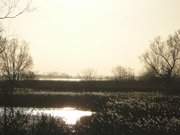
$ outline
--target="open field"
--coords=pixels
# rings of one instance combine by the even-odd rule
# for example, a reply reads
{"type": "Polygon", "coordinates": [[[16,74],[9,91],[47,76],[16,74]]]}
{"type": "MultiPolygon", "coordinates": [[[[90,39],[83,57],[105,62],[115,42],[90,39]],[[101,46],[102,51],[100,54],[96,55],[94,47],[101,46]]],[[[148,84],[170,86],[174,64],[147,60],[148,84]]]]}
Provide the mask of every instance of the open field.
{"type": "MultiPolygon", "coordinates": [[[[46,92],[44,91],[51,92],[56,92],[54,91],[61,92],[129,92],[140,91],[149,92],[156,91],[167,92],[178,93],[180,88],[180,80],[177,80],[170,83],[163,82],[158,80],[154,81],[138,81],[134,80],[128,81],[77,81],[48,81],[34,80],[30,80],[28,81],[18,81],[13,84],[18,90],[25,91],[25,92],[30,91],[41,91],[46,92]]],[[[0,89],[4,89],[10,86],[9,82],[1,81],[0,82],[0,89]]]]}
{"type": "Polygon", "coordinates": [[[118,101],[119,100],[122,100],[122,102],[127,102],[123,100],[126,99],[130,99],[133,97],[142,98],[140,97],[147,98],[160,98],[158,99],[165,98],[177,97],[173,95],[168,95],[163,93],[157,92],[50,92],[44,91],[46,92],[40,91],[41,92],[35,91],[37,92],[26,92],[28,93],[16,92],[15,94],[11,95],[5,96],[2,94],[0,94],[0,106],[6,105],[18,107],[66,107],[66,106],[86,109],[90,109],[96,111],[102,108],[110,98],[114,98],[119,97],[118,101]]]}
{"type": "Polygon", "coordinates": [[[4,97],[3,95],[0,95],[0,105],[2,106],[6,105],[5,104],[9,106],[24,107],[64,107],[68,106],[69,107],[74,107],[88,109],[96,109],[96,107],[100,107],[101,104],[105,104],[104,103],[107,98],[106,96],[92,95],[90,94],[78,95],[70,93],[71,94],[66,93],[66,94],[44,94],[17,94],[4,97]]]}

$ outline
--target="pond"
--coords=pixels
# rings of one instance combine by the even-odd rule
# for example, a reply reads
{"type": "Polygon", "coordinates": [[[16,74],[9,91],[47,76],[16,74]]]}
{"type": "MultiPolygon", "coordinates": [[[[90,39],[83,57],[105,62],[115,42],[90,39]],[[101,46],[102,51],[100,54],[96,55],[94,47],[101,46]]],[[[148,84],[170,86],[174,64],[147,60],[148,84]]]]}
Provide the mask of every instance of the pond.
{"type": "MultiPolygon", "coordinates": [[[[64,120],[67,125],[75,125],[82,117],[86,117],[90,116],[95,112],[84,110],[83,110],[71,107],[55,108],[25,108],[17,107],[13,109],[16,110],[20,110],[24,112],[26,114],[28,114],[36,116],[44,115],[51,116],[57,118],[62,118],[62,120],[64,120]]],[[[3,108],[0,108],[0,112],[4,111],[3,110],[3,108]]]]}
{"type": "Polygon", "coordinates": [[[76,108],[69,107],[65,107],[63,108],[46,108],[40,109],[42,108],[37,108],[31,111],[30,109],[30,111],[26,111],[27,113],[31,113],[31,115],[42,115],[42,114],[54,117],[61,118],[65,121],[66,124],[71,125],[75,125],[77,121],[79,121],[81,117],[85,117],[90,116],[94,113],[90,111],[88,111],[80,110],[76,108]]]}

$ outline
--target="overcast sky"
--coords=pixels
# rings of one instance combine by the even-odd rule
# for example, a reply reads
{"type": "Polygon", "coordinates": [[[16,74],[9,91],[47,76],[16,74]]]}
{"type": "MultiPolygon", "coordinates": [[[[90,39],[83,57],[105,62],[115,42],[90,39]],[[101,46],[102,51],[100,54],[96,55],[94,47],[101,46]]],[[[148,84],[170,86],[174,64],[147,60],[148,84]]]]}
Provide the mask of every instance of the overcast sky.
{"type": "Polygon", "coordinates": [[[159,35],[165,38],[180,28],[180,0],[33,0],[32,7],[37,9],[32,12],[26,13],[15,19],[11,19],[3,21],[3,25],[6,31],[6,34],[12,37],[17,37],[26,40],[29,44],[34,62],[34,70],[41,72],[65,72],[74,75],[88,68],[93,68],[100,74],[109,75],[111,72],[113,67],[120,65],[134,68],[137,74],[143,70],[143,65],[139,59],[139,57],[144,51],[152,40],[159,35]]]}

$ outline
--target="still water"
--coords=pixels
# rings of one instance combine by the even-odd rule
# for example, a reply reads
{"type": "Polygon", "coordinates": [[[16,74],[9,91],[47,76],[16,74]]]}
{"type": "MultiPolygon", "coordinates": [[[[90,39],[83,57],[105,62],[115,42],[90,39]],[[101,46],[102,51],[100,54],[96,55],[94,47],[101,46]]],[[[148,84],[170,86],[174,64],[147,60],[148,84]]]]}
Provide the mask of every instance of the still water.
{"type": "Polygon", "coordinates": [[[83,80],[79,78],[38,78],[38,80],[51,81],[69,81],[72,82],[70,81],[77,82],[83,80]]]}
{"type": "Polygon", "coordinates": [[[90,116],[94,113],[90,111],[88,111],[80,110],[75,108],[69,107],[65,107],[63,108],[43,108],[45,109],[37,108],[32,110],[28,110],[26,111],[27,115],[29,113],[31,113],[31,115],[40,115],[44,114],[45,115],[54,117],[58,118],[62,118],[65,122],[65,123],[69,125],[73,125],[77,123],[76,122],[80,120],[81,117],[85,117],[90,116]]]}
{"type": "MultiPolygon", "coordinates": [[[[22,112],[26,114],[29,114],[33,116],[37,116],[44,115],[51,116],[57,118],[62,118],[62,120],[64,120],[67,125],[74,125],[81,119],[79,118],[90,116],[94,113],[90,111],[87,111],[71,107],[57,108],[25,108],[17,107],[12,109],[15,111],[19,111],[22,112]]],[[[3,112],[3,108],[0,108],[0,112],[3,112]]]]}
{"type": "MultiPolygon", "coordinates": [[[[15,111],[20,111],[20,112],[34,116],[39,116],[43,115],[50,116],[56,118],[60,118],[68,125],[75,125],[82,117],[86,117],[91,116],[94,112],[82,110],[75,108],[71,107],[55,108],[26,108],[20,107],[16,107],[12,109],[15,111]]],[[[3,108],[0,108],[0,112],[2,115],[3,109],[3,108]]]]}

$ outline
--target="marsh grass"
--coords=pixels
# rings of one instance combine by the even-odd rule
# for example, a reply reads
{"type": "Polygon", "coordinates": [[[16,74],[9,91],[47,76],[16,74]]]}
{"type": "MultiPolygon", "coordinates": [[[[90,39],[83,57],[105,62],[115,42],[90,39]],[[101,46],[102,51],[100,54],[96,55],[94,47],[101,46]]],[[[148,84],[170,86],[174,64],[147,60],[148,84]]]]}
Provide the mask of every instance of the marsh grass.
{"type": "MultiPolygon", "coordinates": [[[[96,98],[92,97],[89,99],[94,100],[90,102],[101,101],[94,109],[96,112],[90,117],[83,117],[76,125],[72,126],[67,125],[60,119],[56,119],[52,117],[48,116],[41,116],[34,118],[36,122],[32,122],[32,116],[28,115],[24,115],[22,112],[18,114],[14,115],[13,122],[15,122],[8,127],[10,134],[15,133],[27,135],[40,135],[42,134],[47,135],[51,134],[74,135],[118,135],[145,135],[143,134],[152,135],[180,135],[180,96],[172,96],[164,95],[160,93],[142,93],[136,92],[134,93],[128,93],[116,94],[109,96],[99,96],[98,94],[96,98]],[[11,125],[17,125],[16,128],[11,125]],[[26,121],[23,121],[25,117],[26,121]]],[[[80,97],[76,95],[75,97],[79,99],[80,97]]],[[[0,127],[0,131],[3,131],[2,127],[0,127]]],[[[2,120],[2,116],[0,119],[2,120]]]]}

